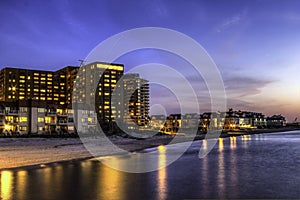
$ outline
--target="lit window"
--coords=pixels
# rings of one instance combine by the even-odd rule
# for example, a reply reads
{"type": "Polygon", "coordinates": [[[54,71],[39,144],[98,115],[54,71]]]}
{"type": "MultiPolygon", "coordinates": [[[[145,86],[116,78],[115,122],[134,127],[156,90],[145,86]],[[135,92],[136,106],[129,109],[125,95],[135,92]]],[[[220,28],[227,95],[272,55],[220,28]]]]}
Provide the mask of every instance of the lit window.
{"type": "Polygon", "coordinates": [[[45,97],[41,97],[40,100],[45,100],[45,97]]]}
{"type": "Polygon", "coordinates": [[[25,79],[25,76],[21,76],[18,78],[22,79],[25,79]]]}
{"type": "Polygon", "coordinates": [[[25,126],[20,126],[20,131],[26,131],[27,129],[27,127],[25,126]]]}
{"type": "Polygon", "coordinates": [[[38,112],[40,113],[44,113],[45,111],[45,109],[43,108],[38,108],[38,112]]]}
{"type": "Polygon", "coordinates": [[[21,122],[27,122],[27,117],[20,117],[19,120],[21,122]]]}
{"type": "Polygon", "coordinates": [[[109,84],[105,83],[104,85],[105,87],[109,87],[109,84]]]}

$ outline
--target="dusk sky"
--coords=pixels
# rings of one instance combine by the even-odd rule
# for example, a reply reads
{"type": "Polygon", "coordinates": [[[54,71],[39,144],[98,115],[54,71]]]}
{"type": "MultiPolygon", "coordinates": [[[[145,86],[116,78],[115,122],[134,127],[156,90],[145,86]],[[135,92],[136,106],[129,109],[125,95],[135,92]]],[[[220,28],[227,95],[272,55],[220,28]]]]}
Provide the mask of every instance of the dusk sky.
{"type": "MultiPolygon", "coordinates": [[[[221,73],[223,78],[228,100],[228,106],[237,109],[262,112],[268,115],[281,114],[287,117],[289,121],[293,121],[296,117],[300,118],[300,81],[299,77],[300,67],[300,0],[249,0],[225,1],[209,0],[205,1],[197,0],[180,1],[176,0],[170,1],[157,0],[147,1],[118,1],[114,0],[100,1],[75,1],[59,0],[55,1],[13,0],[8,1],[2,0],[0,4],[0,64],[1,68],[5,66],[38,69],[55,70],[68,65],[79,65],[78,59],[84,59],[94,47],[107,38],[120,32],[135,28],[152,26],[168,28],[184,33],[202,45],[215,62],[221,73]]],[[[183,73],[189,81],[193,81],[192,70],[184,70],[186,63],[165,52],[147,50],[125,56],[117,60],[125,65],[126,71],[137,65],[152,62],[164,63],[183,73]]],[[[157,91],[152,92],[152,103],[168,104],[173,112],[177,112],[176,104],[172,104],[174,97],[170,97],[168,93],[161,94],[157,91]]],[[[201,83],[194,83],[200,103],[201,111],[209,110],[207,101],[208,93],[201,83]]]]}

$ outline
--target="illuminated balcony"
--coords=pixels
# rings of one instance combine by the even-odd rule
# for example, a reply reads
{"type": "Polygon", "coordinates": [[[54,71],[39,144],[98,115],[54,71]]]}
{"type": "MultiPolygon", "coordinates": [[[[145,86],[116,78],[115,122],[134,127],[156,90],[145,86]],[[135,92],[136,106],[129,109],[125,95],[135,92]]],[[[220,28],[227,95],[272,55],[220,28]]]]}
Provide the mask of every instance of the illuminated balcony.
{"type": "Polygon", "coordinates": [[[68,113],[64,112],[59,112],[56,114],[60,117],[67,117],[68,115],[68,113]]]}
{"type": "Polygon", "coordinates": [[[46,119],[45,124],[50,125],[56,125],[56,121],[54,120],[47,120],[46,119]]]}

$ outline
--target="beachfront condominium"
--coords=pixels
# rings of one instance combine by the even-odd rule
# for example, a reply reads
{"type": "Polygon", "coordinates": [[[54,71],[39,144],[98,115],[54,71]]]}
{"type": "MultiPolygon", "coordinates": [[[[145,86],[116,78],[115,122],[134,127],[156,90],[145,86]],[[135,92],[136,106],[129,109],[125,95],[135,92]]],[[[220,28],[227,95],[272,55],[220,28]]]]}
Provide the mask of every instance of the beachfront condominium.
{"type": "MultiPolygon", "coordinates": [[[[105,132],[112,131],[114,122],[115,107],[111,103],[112,93],[116,86],[119,79],[123,76],[124,70],[124,65],[120,64],[99,62],[95,62],[82,66],[77,75],[76,80],[74,84],[75,88],[73,95],[73,102],[76,107],[76,113],[77,117],[83,114],[93,113],[97,113],[97,117],[100,124],[102,128],[105,132]]],[[[86,132],[90,129],[94,128],[90,126],[82,126],[87,123],[80,120],[76,122],[81,129],[80,132],[86,132]]]]}
{"type": "Polygon", "coordinates": [[[111,102],[115,103],[118,111],[115,116],[115,117],[121,121],[118,122],[122,123],[124,128],[133,129],[139,129],[148,125],[149,123],[149,81],[145,79],[140,78],[139,74],[134,73],[132,74],[125,74],[120,81],[118,85],[121,89],[119,90],[116,90],[120,92],[118,95],[115,102],[114,100],[111,102]]]}
{"type": "Polygon", "coordinates": [[[18,100],[35,100],[58,104],[62,105],[71,103],[71,98],[73,83],[77,73],[78,67],[68,66],[57,71],[33,70],[29,69],[11,68],[3,68],[0,72],[0,101],[6,101],[10,102],[18,100]]]}
{"type": "MultiPolygon", "coordinates": [[[[118,82],[124,74],[124,65],[120,64],[99,62],[95,62],[79,67],[68,66],[56,71],[35,70],[14,68],[3,68],[0,72],[0,99],[4,111],[3,115],[4,119],[9,113],[4,110],[14,109],[14,120],[10,120],[10,130],[15,130],[21,127],[23,131],[33,132],[47,130],[54,132],[58,130],[62,131],[75,130],[68,125],[76,123],[77,130],[85,132],[95,128],[97,119],[104,131],[113,131],[116,127],[115,118],[121,116],[124,111],[128,113],[132,122],[140,126],[147,124],[148,116],[149,88],[148,81],[140,78],[138,74],[124,76],[124,82],[118,82]],[[26,129],[25,124],[18,126],[21,106],[12,106],[3,102],[15,102],[21,101],[26,102],[26,110],[32,110],[30,102],[34,102],[34,106],[38,105],[40,111],[45,107],[45,117],[28,116],[28,124],[26,129]],[[113,91],[120,84],[126,92],[118,95],[117,101],[112,101],[113,91]],[[30,120],[39,120],[38,125],[30,125],[30,120]],[[122,110],[118,109],[114,103],[122,104],[126,103],[122,108],[122,110]],[[136,88],[130,93],[128,93],[130,88],[136,88]],[[47,122],[44,127],[43,121],[47,122]],[[16,127],[12,127],[15,123],[16,127]]],[[[2,123],[3,130],[8,127],[7,124],[2,123]]]]}

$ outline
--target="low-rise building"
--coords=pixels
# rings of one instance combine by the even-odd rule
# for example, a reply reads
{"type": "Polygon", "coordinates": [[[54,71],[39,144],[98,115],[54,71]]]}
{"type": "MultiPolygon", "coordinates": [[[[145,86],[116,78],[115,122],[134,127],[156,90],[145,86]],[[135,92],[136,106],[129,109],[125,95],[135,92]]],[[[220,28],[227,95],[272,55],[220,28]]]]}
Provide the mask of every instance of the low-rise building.
{"type": "Polygon", "coordinates": [[[270,127],[274,127],[274,128],[278,127],[282,127],[286,126],[286,121],[285,117],[284,117],[281,115],[274,115],[272,116],[267,118],[267,126],[270,127]]]}

